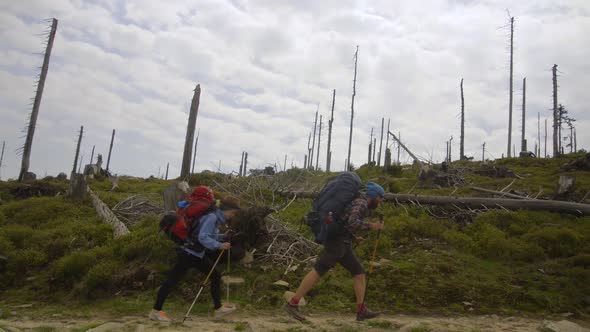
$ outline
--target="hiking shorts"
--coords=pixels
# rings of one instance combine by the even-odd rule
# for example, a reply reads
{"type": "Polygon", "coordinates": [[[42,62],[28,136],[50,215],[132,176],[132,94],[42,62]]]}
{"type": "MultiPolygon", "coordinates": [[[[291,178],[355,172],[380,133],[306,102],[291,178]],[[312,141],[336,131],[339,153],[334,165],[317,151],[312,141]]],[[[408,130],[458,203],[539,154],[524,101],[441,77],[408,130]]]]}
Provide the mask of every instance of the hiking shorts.
{"type": "Polygon", "coordinates": [[[314,266],[314,268],[321,277],[338,263],[339,263],[354,276],[365,273],[364,269],[356,255],[349,241],[339,240],[327,241],[324,245],[324,250],[314,266]]]}

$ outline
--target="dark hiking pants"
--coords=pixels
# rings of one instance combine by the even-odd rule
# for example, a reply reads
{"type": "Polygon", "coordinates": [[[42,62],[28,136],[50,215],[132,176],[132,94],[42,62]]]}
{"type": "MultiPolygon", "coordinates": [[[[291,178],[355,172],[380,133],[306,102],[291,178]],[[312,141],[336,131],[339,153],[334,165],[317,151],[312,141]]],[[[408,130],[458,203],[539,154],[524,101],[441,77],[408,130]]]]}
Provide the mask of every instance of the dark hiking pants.
{"type": "MultiPolygon", "coordinates": [[[[207,275],[214,265],[214,261],[206,255],[202,258],[197,257],[189,254],[182,250],[178,255],[178,261],[169,273],[166,281],[160,287],[154,309],[160,311],[162,308],[165,300],[173,288],[179,283],[182,278],[190,268],[195,268],[207,275]]],[[[215,309],[221,308],[221,276],[217,269],[214,269],[210,277],[210,282],[211,294],[215,309]]]]}

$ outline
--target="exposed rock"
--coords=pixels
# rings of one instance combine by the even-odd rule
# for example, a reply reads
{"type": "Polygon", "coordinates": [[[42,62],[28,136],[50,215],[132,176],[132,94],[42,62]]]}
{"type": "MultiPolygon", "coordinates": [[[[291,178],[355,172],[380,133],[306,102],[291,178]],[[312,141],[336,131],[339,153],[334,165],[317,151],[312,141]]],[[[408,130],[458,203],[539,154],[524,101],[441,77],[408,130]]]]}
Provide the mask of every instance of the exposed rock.
{"type": "Polygon", "coordinates": [[[589,329],[580,326],[572,322],[565,320],[557,322],[548,321],[544,321],[541,327],[541,330],[547,332],[586,332],[590,331],[589,329]]]}
{"type": "Polygon", "coordinates": [[[112,322],[109,322],[88,330],[85,332],[102,332],[117,331],[121,330],[124,326],[124,324],[112,322]]]}
{"type": "Polygon", "coordinates": [[[289,287],[289,283],[283,280],[279,280],[275,282],[272,284],[278,286],[283,287],[289,287]]]}
{"type": "Polygon", "coordinates": [[[222,277],[222,282],[225,284],[231,284],[229,285],[238,284],[243,284],[245,281],[245,279],[241,277],[223,276],[222,277]]]}

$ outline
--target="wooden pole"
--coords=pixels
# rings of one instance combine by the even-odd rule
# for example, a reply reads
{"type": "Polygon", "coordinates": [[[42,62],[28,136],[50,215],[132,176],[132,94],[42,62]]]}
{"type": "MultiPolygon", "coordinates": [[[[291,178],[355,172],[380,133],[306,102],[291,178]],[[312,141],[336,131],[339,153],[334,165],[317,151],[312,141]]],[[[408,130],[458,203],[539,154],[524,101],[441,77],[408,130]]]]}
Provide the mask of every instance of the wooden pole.
{"type": "Polygon", "coordinates": [[[347,165],[346,170],[350,170],[351,147],[352,141],[353,126],[354,114],[354,101],[356,93],[356,82],[357,72],[358,50],[358,46],[357,44],[355,55],[354,54],[355,64],[354,74],[353,85],[353,90],[351,102],[351,116],[350,127],[349,142],[347,159],[346,159],[348,164],[347,165]]]}
{"type": "Polygon", "coordinates": [[[57,19],[53,18],[50,32],[49,34],[43,62],[35,96],[33,104],[33,108],[30,116],[27,133],[23,150],[20,174],[19,175],[18,181],[23,181],[25,174],[28,172],[30,164],[30,157],[32,148],[32,144],[41,101],[48,70],[49,62],[53,44],[56,33],[58,21],[57,19]]]}
{"type": "Polygon", "coordinates": [[[383,138],[384,122],[384,118],[382,117],[381,129],[380,142],[380,146],[377,163],[377,166],[380,166],[381,164],[382,148],[383,138]]]}
{"type": "Polygon", "coordinates": [[[553,83],[553,157],[557,157],[559,153],[558,140],[558,127],[557,129],[558,121],[558,107],[557,84],[557,66],[556,64],[552,67],[553,83]]]}
{"type": "Polygon", "coordinates": [[[511,146],[512,118],[513,93],[513,47],[514,25],[514,17],[510,17],[510,31],[511,29],[510,38],[510,60],[509,95],[509,119],[508,132],[507,153],[507,157],[510,158],[511,156],[511,146]]]}
{"type": "Polygon", "coordinates": [[[115,129],[113,129],[112,134],[109,150],[107,161],[106,170],[107,175],[109,171],[109,167],[111,158],[111,153],[112,151],[115,134],[115,129]]]}
{"type": "Polygon", "coordinates": [[[187,126],[187,131],[185,141],[182,163],[181,168],[180,178],[184,180],[188,178],[191,164],[192,148],[194,137],[194,131],[195,131],[199,105],[200,101],[200,97],[201,89],[200,84],[197,84],[195,88],[191,104],[187,126]]]}
{"type": "Polygon", "coordinates": [[[460,141],[460,160],[464,160],[464,124],[465,120],[464,103],[464,97],[463,82],[463,78],[462,78],[460,83],[461,101],[461,134],[460,141]]]}
{"type": "Polygon", "coordinates": [[[528,150],[525,136],[526,122],[526,78],[527,77],[523,78],[523,90],[522,111],[522,119],[521,138],[521,152],[525,152],[528,150]]]}
{"type": "Polygon", "coordinates": [[[195,141],[193,155],[192,161],[191,174],[194,174],[194,170],[195,166],[196,158],[197,147],[200,133],[200,129],[199,128],[195,141]]]}
{"type": "Polygon", "coordinates": [[[313,156],[315,152],[315,144],[316,136],[317,122],[318,118],[319,104],[315,114],[314,126],[312,144],[311,151],[309,159],[309,168],[312,169],[313,169],[313,156]]]}
{"type": "Polygon", "coordinates": [[[333,93],[333,97],[331,111],[331,117],[328,124],[329,126],[327,153],[326,172],[330,172],[331,160],[331,138],[332,134],[333,116],[334,112],[335,96],[336,91],[334,88],[333,93]]]}
{"type": "Polygon", "coordinates": [[[79,137],[77,145],[75,154],[74,163],[72,171],[72,174],[71,179],[75,173],[76,174],[78,160],[81,142],[83,135],[83,126],[81,126],[79,134],[79,137]]]}
{"type": "Polygon", "coordinates": [[[316,165],[315,169],[318,170],[319,170],[319,160],[320,150],[321,140],[322,122],[322,115],[320,115],[319,129],[318,132],[318,143],[316,161],[316,165]]]}

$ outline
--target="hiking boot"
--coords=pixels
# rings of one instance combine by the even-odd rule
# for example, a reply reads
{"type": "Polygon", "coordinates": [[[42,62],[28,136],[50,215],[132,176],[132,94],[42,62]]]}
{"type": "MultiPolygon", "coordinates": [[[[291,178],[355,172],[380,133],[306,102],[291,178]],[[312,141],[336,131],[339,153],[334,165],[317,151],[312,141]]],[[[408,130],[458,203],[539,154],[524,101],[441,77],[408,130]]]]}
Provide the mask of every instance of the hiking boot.
{"type": "Polygon", "coordinates": [[[215,318],[219,318],[231,313],[235,311],[237,307],[228,305],[222,305],[222,306],[214,311],[214,316],[215,318]]]}
{"type": "Polygon", "coordinates": [[[292,305],[288,303],[287,303],[283,305],[283,310],[289,314],[290,316],[299,321],[305,321],[306,319],[301,313],[299,310],[299,309],[298,305],[292,305]]]}
{"type": "Polygon", "coordinates": [[[373,311],[367,308],[365,310],[358,312],[357,313],[356,321],[361,321],[371,319],[376,317],[381,313],[379,312],[373,311]]]}
{"type": "Polygon", "coordinates": [[[152,309],[148,316],[151,320],[158,321],[169,322],[171,321],[166,312],[162,311],[158,311],[154,309],[152,309]]]}

